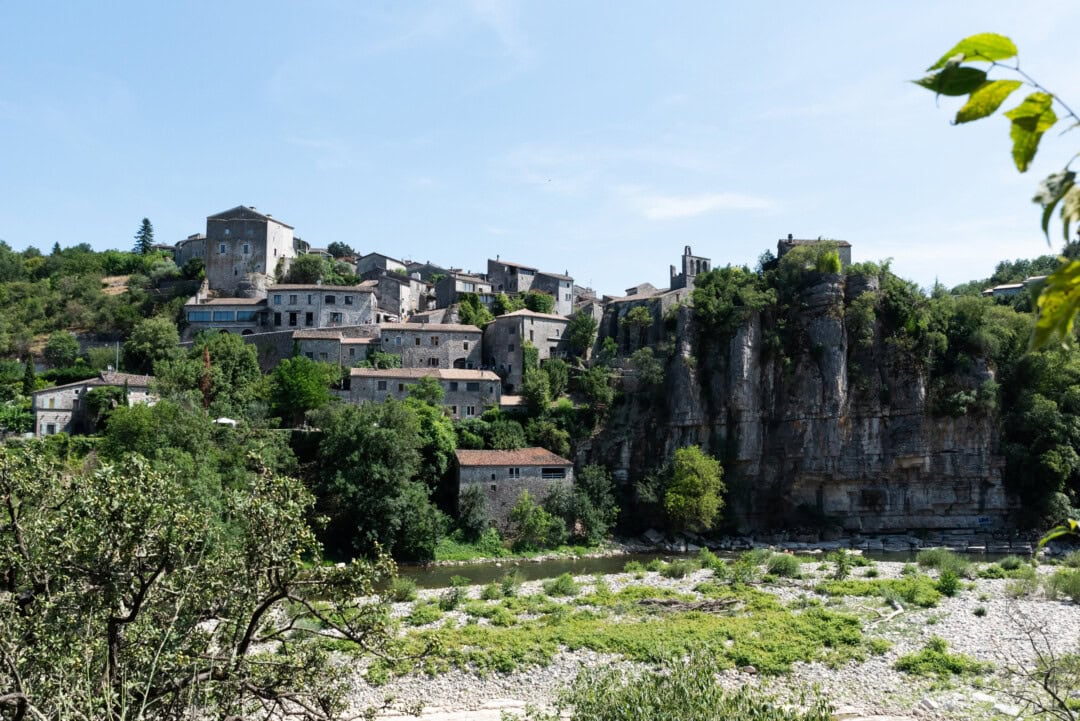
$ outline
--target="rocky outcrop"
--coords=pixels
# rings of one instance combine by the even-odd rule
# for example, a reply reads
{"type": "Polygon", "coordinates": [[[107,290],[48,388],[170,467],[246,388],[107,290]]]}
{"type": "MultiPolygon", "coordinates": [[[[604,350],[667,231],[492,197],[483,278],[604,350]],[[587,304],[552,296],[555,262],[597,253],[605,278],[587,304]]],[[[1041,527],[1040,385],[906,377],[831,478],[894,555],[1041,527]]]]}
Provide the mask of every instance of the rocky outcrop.
{"type": "MultiPolygon", "coordinates": [[[[1003,460],[997,452],[997,419],[991,415],[936,416],[931,410],[925,364],[886,339],[879,326],[871,342],[852,342],[845,321],[846,308],[863,292],[878,293],[876,278],[822,274],[811,279],[791,303],[781,331],[775,311],[752,315],[728,338],[711,338],[694,324],[692,309],[680,308],[674,348],[662,394],[626,394],[603,431],[583,451],[583,456],[613,466],[616,478],[632,484],[681,446],[696,442],[723,461],[729,504],[725,516],[741,530],[809,525],[838,525],[856,531],[885,531],[922,528],[984,528],[1001,526],[1010,507],[1002,482],[1003,460]]],[[[977,364],[969,383],[974,386],[993,376],[984,364],[977,364]]]]}

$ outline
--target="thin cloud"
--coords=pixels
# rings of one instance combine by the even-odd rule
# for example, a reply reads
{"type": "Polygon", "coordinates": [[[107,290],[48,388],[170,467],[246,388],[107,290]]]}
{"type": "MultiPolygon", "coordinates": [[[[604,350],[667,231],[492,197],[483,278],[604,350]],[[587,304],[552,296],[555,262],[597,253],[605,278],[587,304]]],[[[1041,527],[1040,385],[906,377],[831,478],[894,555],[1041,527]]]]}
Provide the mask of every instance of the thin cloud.
{"type": "Polygon", "coordinates": [[[720,211],[765,210],[773,208],[775,203],[763,197],[734,193],[700,193],[681,195],[641,195],[633,201],[639,213],[650,220],[668,220],[689,218],[720,211]]]}

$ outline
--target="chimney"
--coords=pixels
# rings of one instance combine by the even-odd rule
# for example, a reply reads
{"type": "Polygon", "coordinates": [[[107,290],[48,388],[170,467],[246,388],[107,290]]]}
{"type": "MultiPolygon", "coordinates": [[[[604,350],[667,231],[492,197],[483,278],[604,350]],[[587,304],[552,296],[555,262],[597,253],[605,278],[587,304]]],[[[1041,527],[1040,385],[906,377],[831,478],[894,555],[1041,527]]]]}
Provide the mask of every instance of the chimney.
{"type": "Polygon", "coordinates": [[[793,241],[793,234],[789,233],[788,236],[788,240],[789,242],[793,241]]]}

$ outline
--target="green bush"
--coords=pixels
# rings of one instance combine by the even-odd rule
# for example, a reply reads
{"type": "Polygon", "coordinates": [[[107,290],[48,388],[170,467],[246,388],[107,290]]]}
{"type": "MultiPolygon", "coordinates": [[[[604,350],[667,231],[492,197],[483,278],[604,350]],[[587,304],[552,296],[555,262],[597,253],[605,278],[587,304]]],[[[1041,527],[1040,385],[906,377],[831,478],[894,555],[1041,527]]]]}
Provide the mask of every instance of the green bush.
{"type": "Polygon", "coordinates": [[[842,548],[829,554],[826,559],[834,563],[835,567],[832,577],[837,580],[842,580],[848,577],[854,564],[852,555],[845,549],[842,548]]]}
{"type": "Polygon", "coordinates": [[[577,596],[581,589],[570,573],[564,573],[558,577],[550,580],[543,583],[543,588],[546,594],[550,596],[577,596]]]}
{"type": "Polygon", "coordinates": [[[936,676],[943,679],[953,675],[984,674],[990,670],[990,665],[979,662],[966,655],[948,653],[948,644],[943,638],[933,636],[921,651],[903,656],[897,660],[895,667],[899,670],[913,675],[926,676],[936,676]]]}
{"type": "Polygon", "coordinates": [[[438,603],[438,607],[443,611],[450,611],[456,609],[465,598],[465,593],[462,587],[458,586],[453,586],[448,588],[439,596],[438,603]]]}
{"type": "Polygon", "coordinates": [[[501,591],[504,597],[510,598],[516,595],[524,580],[523,574],[517,569],[512,569],[504,574],[499,583],[501,591]]]}
{"type": "Polygon", "coordinates": [[[943,595],[949,597],[953,597],[959,589],[960,583],[959,578],[953,570],[948,569],[941,572],[936,586],[937,590],[943,595]]]}
{"type": "MultiPolygon", "coordinates": [[[[1014,555],[1010,555],[998,561],[997,564],[1000,568],[1006,571],[1013,571],[1018,569],[1025,564],[1024,559],[1014,555]]],[[[1080,556],[1078,556],[1078,560],[1080,560],[1080,556]]]]}
{"type": "Polygon", "coordinates": [[[439,606],[431,602],[420,602],[415,605],[409,615],[405,618],[405,622],[411,626],[424,626],[438,621],[443,615],[439,606]]]}
{"type": "Polygon", "coordinates": [[[876,578],[879,576],[879,572],[877,568],[873,567],[869,567],[864,571],[863,576],[866,578],[876,578]]]}
{"type": "Polygon", "coordinates": [[[664,560],[660,558],[654,558],[647,563],[645,567],[646,570],[652,572],[658,572],[662,570],[666,564],[664,560]]]}
{"type": "Polygon", "coordinates": [[[393,601],[400,602],[412,601],[416,599],[417,595],[417,588],[416,583],[412,579],[398,576],[392,580],[390,587],[390,596],[393,601]]]}
{"type": "Polygon", "coordinates": [[[714,569],[725,564],[724,560],[707,548],[702,548],[697,557],[697,561],[702,568],[716,570],[714,569]]]}
{"type": "Polygon", "coordinates": [[[987,613],[987,609],[983,606],[980,605],[973,609],[973,614],[977,617],[985,617],[987,613]]]}
{"type": "Polygon", "coordinates": [[[1070,568],[1066,569],[1060,569],[1044,580],[1044,592],[1048,598],[1055,599],[1066,597],[1075,603],[1080,603],[1080,570],[1070,568]]]}
{"type": "Polygon", "coordinates": [[[698,570],[699,566],[694,560],[688,559],[678,559],[664,565],[660,572],[661,576],[668,578],[682,578],[691,573],[698,570]]]}
{"type": "Polygon", "coordinates": [[[776,576],[790,578],[799,578],[801,574],[801,563],[796,557],[788,554],[782,554],[778,553],[771,556],[768,561],[766,567],[767,573],[776,576]]]}
{"type": "Polygon", "coordinates": [[[803,710],[773,699],[759,689],[747,686],[730,692],[718,683],[716,675],[721,669],[712,656],[702,653],[655,671],[631,672],[618,669],[588,670],[579,675],[570,690],[561,697],[559,706],[572,708],[570,721],[610,721],[675,719],[690,721],[830,721],[833,711],[821,696],[813,696],[803,710]]]}
{"type": "Polygon", "coordinates": [[[623,573],[640,573],[645,571],[645,565],[636,560],[625,562],[623,569],[623,573]]]}
{"type": "Polygon", "coordinates": [[[953,551],[943,548],[934,548],[920,551],[916,558],[918,565],[928,568],[934,568],[940,571],[950,570],[960,577],[966,577],[970,569],[970,562],[953,551]]]}
{"type": "Polygon", "coordinates": [[[978,577],[984,579],[1001,579],[1006,577],[1007,573],[1005,569],[1002,566],[995,564],[980,568],[977,574],[978,577]]]}
{"type": "Polygon", "coordinates": [[[486,600],[500,600],[504,595],[501,586],[497,583],[492,582],[484,586],[480,595],[481,599],[486,600]]]}
{"type": "Polygon", "coordinates": [[[754,548],[740,555],[739,560],[744,560],[755,565],[764,565],[774,553],[769,548],[754,548]]]}

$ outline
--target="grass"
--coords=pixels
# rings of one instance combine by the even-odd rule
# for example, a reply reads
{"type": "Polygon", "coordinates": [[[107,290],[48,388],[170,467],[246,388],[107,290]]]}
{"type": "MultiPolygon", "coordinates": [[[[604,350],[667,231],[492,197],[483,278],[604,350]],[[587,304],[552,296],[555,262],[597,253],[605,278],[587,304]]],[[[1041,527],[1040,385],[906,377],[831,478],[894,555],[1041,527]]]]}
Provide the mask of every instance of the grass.
{"type": "Polygon", "coordinates": [[[659,569],[660,574],[666,578],[680,579],[696,571],[700,568],[699,564],[693,559],[679,559],[667,563],[659,569]]]}
{"type": "Polygon", "coordinates": [[[787,578],[801,578],[801,562],[793,555],[777,553],[770,557],[766,565],[767,573],[775,576],[787,578]]]}
{"type": "Polygon", "coordinates": [[[394,578],[390,584],[389,593],[392,600],[396,602],[403,602],[414,601],[417,596],[417,587],[415,581],[409,578],[399,576],[394,578]]]}
{"type": "Polygon", "coordinates": [[[815,588],[817,592],[830,596],[846,596],[869,597],[875,596],[887,599],[894,598],[907,604],[926,608],[935,606],[940,602],[941,594],[932,578],[924,575],[919,575],[896,579],[874,579],[870,580],[856,579],[824,581],[815,588]]]}
{"type": "Polygon", "coordinates": [[[421,602],[414,605],[411,612],[405,619],[405,623],[410,626],[422,626],[437,622],[444,614],[437,604],[429,602],[421,602]]]}
{"type": "Polygon", "coordinates": [[[1080,603],[1080,570],[1072,568],[1064,568],[1058,570],[1052,575],[1044,579],[1043,588],[1045,595],[1052,600],[1057,600],[1063,597],[1070,599],[1074,603],[1080,603]]]}
{"type": "Polygon", "coordinates": [[[603,550],[602,545],[588,546],[560,546],[553,549],[525,552],[514,552],[503,545],[503,541],[492,528],[474,542],[465,541],[459,534],[451,534],[440,539],[436,545],[434,556],[434,561],[479,561],[489,559],[522,558],[529,559],[541,556],[579,557],[603,550]]]}
{"type": "Polygon", "coordinates": [[[992,667],[963,654],[952,654],[948,652],[947,641],[934,635],[927,643],[923,649],[915,653],[904,655],[897,660],[895,667],[905,673],[921,676],[936,676],[940,681],[956,675],[974,675],[988,673],[992,667]]]}
{"type": "Polygon", "coordinates": [[[543,586],[544,592],[550,596],[575,596],[580,593],[581,587],[570,573],[564,573],[558,577],[544,582],[543,586]]]}
{"type": "Polygon", "coordinates": [[[951,571],[959,577],[969,576],[971,564],[969,560],[950,550],[943,548],[933,548],[920,551],[915,559],[920,567],[936,569],[940,572],[951,571]]]}

